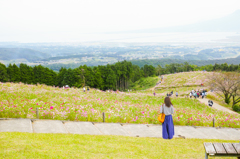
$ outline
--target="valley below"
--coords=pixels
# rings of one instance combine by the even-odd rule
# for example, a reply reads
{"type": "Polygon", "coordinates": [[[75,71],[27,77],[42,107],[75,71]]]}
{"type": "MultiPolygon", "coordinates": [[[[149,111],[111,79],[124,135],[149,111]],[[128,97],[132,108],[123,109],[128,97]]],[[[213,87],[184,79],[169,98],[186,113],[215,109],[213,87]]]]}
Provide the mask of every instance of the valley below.
{"type": "MultiPolygon", "coordinates": [[[[23,63],[34,66],[35,65],[42,65],[54,70],[57,71],[62,67],[69,68],[75,68],[81,65],[94,66],[112,64],[124,60],[131,61],[140,66],[139,61],[146,60],[148,61],[145,63],[141,62],[141,67],[149,61],[154,60],[174,59],[181,60],[177,63],[189,62],[193,60],[197,61],[206,60],[210,62],[207,64],[223,63],[236,64],[233,60],[227,61],[224,59],[233,58],[237,58],[240,54],[240,33],[227,32],[225,33],[222,32],[210,33],[150,33],[146,34],[142,33],[123,34],[117,33],[110,34],[92,35],[89,37],[89,43],[86,38],[84,42],[54,43],[29,43],[7,42],[0,42],[0,62],[6,65],[13,63],[18,64],[23,63]],[[93,40],[99,40],[96,42],[93,40]]],[[[200,65],[196,62],[193,62],[193,64],[200,65]]],[[[165,66],[159,61],[160,65],[165,66]]]]}

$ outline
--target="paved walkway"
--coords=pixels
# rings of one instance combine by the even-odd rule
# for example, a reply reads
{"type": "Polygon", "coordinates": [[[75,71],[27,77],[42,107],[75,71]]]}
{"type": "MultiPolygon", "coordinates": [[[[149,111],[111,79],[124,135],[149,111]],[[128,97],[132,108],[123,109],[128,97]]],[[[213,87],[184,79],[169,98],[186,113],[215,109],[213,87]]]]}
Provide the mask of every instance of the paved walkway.
{"type": "MultiPolygon", "coordinates": [[[[41,133],[61,133],[80,134],[103,135],[117,135],[139,137],[162,137],[162,125],[144,124],[131,124],[109,123],[102,123],[82,122],[64,121],[56,120],[52,120],[18,119],[0,119],[0,132],[18,132],[41,133]]],[[[240,129],[228,128],[199,127],[185,126],[175,126],[175,137],[189,138],[210,139],[238,140],[240,140],[240,129]]]]}
{"type": "MultiPolygon", "coordinates": [[[[213,106],[211,107],[225,112],[228,112],[232,114],[238,114],[239,116],[239,113],[233,111],[218,104],[214,101],[213,102],[213,106]]],[[[208,105],[208,100],[210,99],[204,98],[205,99],[197,98],[199,101],[207,105],[208,105]]]]}

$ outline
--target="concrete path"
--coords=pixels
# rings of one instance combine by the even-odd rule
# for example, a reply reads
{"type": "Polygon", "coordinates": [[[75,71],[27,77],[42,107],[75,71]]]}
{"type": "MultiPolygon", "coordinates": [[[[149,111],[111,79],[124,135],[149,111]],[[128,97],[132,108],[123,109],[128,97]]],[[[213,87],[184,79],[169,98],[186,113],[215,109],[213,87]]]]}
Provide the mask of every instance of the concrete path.
{"type": "MultiPolygon", "coordinates": [[[[232,114],[238,114],[239,116],[239,113],[233,111],[218,104],[214,101],[213,102],[213,106],[211,107],[222,111],[231,113],[232,114]]],[[[205,104],[208,105],[208,100],[210,99],[204,98],[205,99],[197,98],[200,102],[205,104]]]]}
{"type": "MultiPolygon", "coordinates": [[[[81,122],[68,121],[52,120],[18,119],[0,119],[0,132],[17,132],[40,133],[61,133],[80,134],[103,135],[117,135],[139,137],[157,137],[162,138],[162,125],[144,124],[131,124],[109,123],[103,123],[81,122]]],[[[228,128],[199,127],[185,126],[175,126],[175,137],[189,138],[210,139],[238,140],[240,140],[240,129],[228,128]]]]}

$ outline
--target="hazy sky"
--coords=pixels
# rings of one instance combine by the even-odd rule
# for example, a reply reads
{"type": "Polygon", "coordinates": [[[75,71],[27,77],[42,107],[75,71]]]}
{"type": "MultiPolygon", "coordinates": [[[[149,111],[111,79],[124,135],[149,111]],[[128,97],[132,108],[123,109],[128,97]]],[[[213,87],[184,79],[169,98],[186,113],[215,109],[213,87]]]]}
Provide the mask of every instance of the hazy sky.
{"type": "Polygon", "coordinates": [[[52,36],[65,37],[68,39],[77,39],[81,34],[107,32],[129,30],[135,30],[147,28],[155,28],[187,24],[222,17],[232,13],[240,8],[240,0],[37,0],[0,0],[0,41],[43,41],[43,39],[50,39],[44,41],[51,41],[52,36]]]}

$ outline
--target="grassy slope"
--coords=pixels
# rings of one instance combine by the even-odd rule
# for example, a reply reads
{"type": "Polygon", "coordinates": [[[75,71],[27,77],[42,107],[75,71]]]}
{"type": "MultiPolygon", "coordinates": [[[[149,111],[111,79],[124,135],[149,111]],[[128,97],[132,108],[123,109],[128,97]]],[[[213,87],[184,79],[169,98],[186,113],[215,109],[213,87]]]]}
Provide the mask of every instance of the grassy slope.
{"type": "Polygon", "coordinates": [[[180,87],[187,86],[185,87],[198,86],[196,85],[200,86],[202,82],[203,84],[207,82],[206,77],[205,75],[209,74],[209,72],[198,71],[194,72],[188,72],[165,75],[164,77],[164,81],[161,83],[160,87],[180,87]]]}
{"type": "MultiPolygon", "coordinates": [[[[85,135],[63,134],[46,134],[24,133],[6,133],[0,132],[0,158],[4,158],[8,159],[15,158],[159,158],[163,159],[176,158],[204,158],[205,152],[203,145],[204,142],[237,142],[239,141],[223,140],[214,140],[192,139],[179,139],[165,140],[158,138],[138,138],[134,137],[112,136],[103,136],[85,135]]],[[[161,133],[160,131],[155,133],[161,133]]]]}
{"type": "MultiPolygon", "coordinates": [[[[166,94],[171,92],[172,91],[175,93],[177,90],[180,96],[185,96],[190,93],[190,92],[192,89],[197,90],[204,89],[209,91],[209,88],[207,87],[200,87],[201,83],[205,84],[207,81],[206,76],[212,73],[210,72],[197,71],[193,72],[188,72],[173,74],[165,75],[164,77],[164,81],[157,87],[155,92],[158,94],[166,94]]],[[[208,92],[208,98],[213,100],[220,105],[221,105],[231,110],[232,110],[232,103],[229,104],[229,105],[225,103],[222,97],[215,92],[208,92]]]]}
{"type": "Polygon", "coordinates": [[[131,89],[136,90],[145,90],[149,88],[154,87],[159,80],[160,80],[159,77],[148,77],[146,78],[142,78],[139,80],[135,82],[131,85],[131,89]]]}
{"type": "MultiPolygon", "coordinates": [[[[209,74],[209,72],[197,71],[195,72],[188,72],[178,73],[174,74],[164,75],[164,79],[162,83],[158,85],[155,89],[155,92],[159,95],[163,96],[172,91],[173,91],[175,95],[176,91],[178,92],[180,96],[185,96],[190,93],[190,92],[192,89],[196,90],[205,89],[209,89],[206,87],[200,87],[201,83],[206,83],[206,77],[205,75],[209,74]]],[[[150,93],[152,91],[145,91],[146,93],[150,93]]]]}

